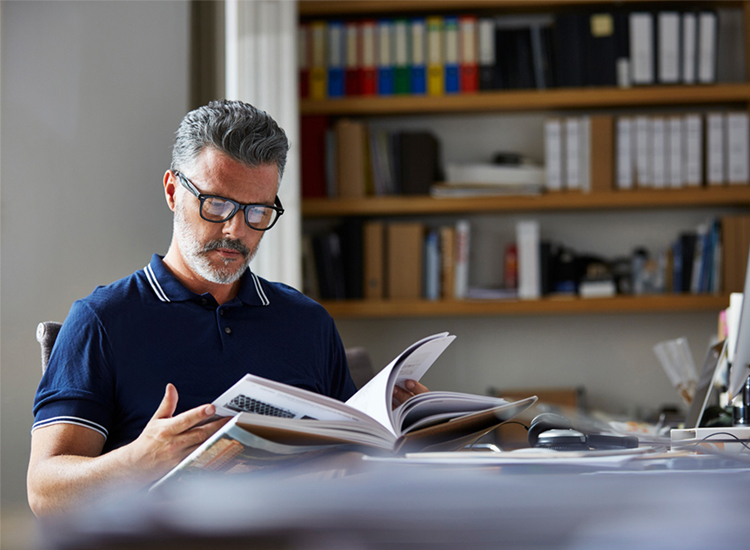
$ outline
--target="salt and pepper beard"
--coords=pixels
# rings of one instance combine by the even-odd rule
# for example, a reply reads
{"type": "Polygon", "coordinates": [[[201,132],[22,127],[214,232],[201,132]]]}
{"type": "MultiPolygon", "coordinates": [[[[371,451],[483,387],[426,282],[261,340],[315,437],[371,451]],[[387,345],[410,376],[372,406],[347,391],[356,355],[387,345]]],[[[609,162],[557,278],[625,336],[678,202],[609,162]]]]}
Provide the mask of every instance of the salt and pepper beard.
{"type": "Polygon", "coordinates": [[[220,284],[231,284],[239,280],[247,269],[250,262],[257,251],[257,246],[251,250],[238,239],[226,239],[212,240],[202,245],[193,227],[186,217],[182,200],[178,199],[175,206],[173,226],[173,230],[183,256],[186,262],[192,271],[209,282],[220,284]],[[214,267],[207,256],[208,252],[219,248],[224,248],[237,251],[243,256],[242,265],[234,271],[229,269],[231,265],[240,260],[223,259],[224,267],[214,267]]]}

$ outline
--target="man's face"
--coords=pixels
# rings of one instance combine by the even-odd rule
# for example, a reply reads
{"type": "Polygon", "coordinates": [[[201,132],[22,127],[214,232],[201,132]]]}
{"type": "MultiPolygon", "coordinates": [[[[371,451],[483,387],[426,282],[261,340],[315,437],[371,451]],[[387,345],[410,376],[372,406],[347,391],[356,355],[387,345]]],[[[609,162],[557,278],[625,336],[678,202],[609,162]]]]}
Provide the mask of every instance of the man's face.
{"type": "MultiPolygon", "coordinates": [[[[220,223],[208,222],[200,217],[200,201],[177,182],[177,187],[174,222],[174,235],[185,262],[192,272],[211,283],[230,284],[241,278],[256,250],[264,232],[252,229],[245,223],[243,211],[238,211],[230,220],[220,223]]],[[[204,194],[221,196],[245,204],[262,204],[273,205],[277,190],[278,170],[275,164],[252,167],[239,163],[213,148],[206,148],[198,157],[190,173],[183,174],[204,194]]]]}

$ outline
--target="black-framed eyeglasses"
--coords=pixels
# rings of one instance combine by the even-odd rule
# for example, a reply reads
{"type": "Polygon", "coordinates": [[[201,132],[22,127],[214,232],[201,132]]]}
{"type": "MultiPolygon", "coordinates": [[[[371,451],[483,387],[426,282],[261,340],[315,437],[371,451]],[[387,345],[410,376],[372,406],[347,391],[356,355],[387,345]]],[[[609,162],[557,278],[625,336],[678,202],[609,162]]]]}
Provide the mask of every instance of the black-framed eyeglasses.
{"type": "Polygon", "coordinates": [[[190,180],[174,169],[175,174],[186,189],[200,200],[200,215],[204,220],[214,223],[222,223],[232,218],[239,210],[243,210],[246,223],[250,228],[260,231],[265,231],[273,227],[285,210],[278,196],[275,197],[275,201],[273,206],[261,204],[243,204],[233,200],[216,195],[209,195],[201,193],[190,180]]]}

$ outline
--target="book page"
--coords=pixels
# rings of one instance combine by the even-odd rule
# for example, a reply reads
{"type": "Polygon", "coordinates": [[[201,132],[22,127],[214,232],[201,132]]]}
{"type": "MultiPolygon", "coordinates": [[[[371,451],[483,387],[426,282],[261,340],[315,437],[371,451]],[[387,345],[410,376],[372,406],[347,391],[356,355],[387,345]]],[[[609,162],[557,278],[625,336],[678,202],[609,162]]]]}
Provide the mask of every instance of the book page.
{"type": "Polygon", "coordinates": [[[400,435],[398,428],[394,424],[392,414],[392,400],[393,390],[396,385],[402,386],[405,381],[410,379],[419,381],[424,374],[455,337],[446,333],[440,333],[425,338],[415,343],[400,354],[345,403],[366,414],[388,429],[395,436],[400,435]]]}
{"type": "Polygon", "coordinates": [[[216,406],[216,416],[233,416],[241,412],[286,418],[304,418],[322,420],[368,421],[367,417],[360,412],[335,399],[299,388],[247,374],[212,403],[216,406]]]}

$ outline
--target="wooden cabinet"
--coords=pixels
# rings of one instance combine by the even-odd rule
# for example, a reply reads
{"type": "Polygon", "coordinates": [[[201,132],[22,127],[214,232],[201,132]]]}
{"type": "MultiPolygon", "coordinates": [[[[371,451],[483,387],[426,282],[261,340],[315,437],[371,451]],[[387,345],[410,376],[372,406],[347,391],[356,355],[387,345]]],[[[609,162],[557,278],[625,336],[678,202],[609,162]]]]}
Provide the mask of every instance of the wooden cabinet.
{"type": "MultiPolygon", "coordinates": [[[[370,119],[382,117],[447,116],[478,113],[508,113],[553,111],[559,113],[593,110],[619,112],[630,109],[698,109],[713,106],[726,106],[743,110],[750,108],[750,82],[701,85],[648,86],[625,88],[553,88],[542,90],[483,91],[478,93],[437,96],[360,96],[321,100],[301,99],[301,115],[355,116],[370,119]]],[[[302,202],[302,216],[307,220],[356,216],[373,218],[451,216],[494,213],[499,216],[522,212],[566,212],[620,210],[628,209],[641,211],[689,208],[703,208],[708,215],[719,206],[750,211],[750,185],[580,193],[570,192],[532,196],[434,199],[427,196],[385,196],[360,199],[307,199],[302,202]]],[[[569,298],[546,298],[530,301],[485,301],[455,300],[446,301],[396,300],[322,302],[334,317],[367,318],[406,316],[442,316],[640,312],[710,311],[726,307],[729,299],[724,295],[663,294],[591,299],[569,298]]],[[[523,13],[531,11],[553,11],[565,9],[621,6],[648,9],[656,3],[637,0],[616,3],[591,0],[477,0],[429,2],[417,1],[379,1],[337,2],[302,0],[299,4],[300,17],[304,19],[356,18],[438,13],[523,13]]],[[[727,6],[742,9],[746,64],[750,64],[748,30],[750,26],[750,1],[713,2],[711,6],[727,6]]],[[[709,5],[698,1],[696,8],[709,5]]]]}

